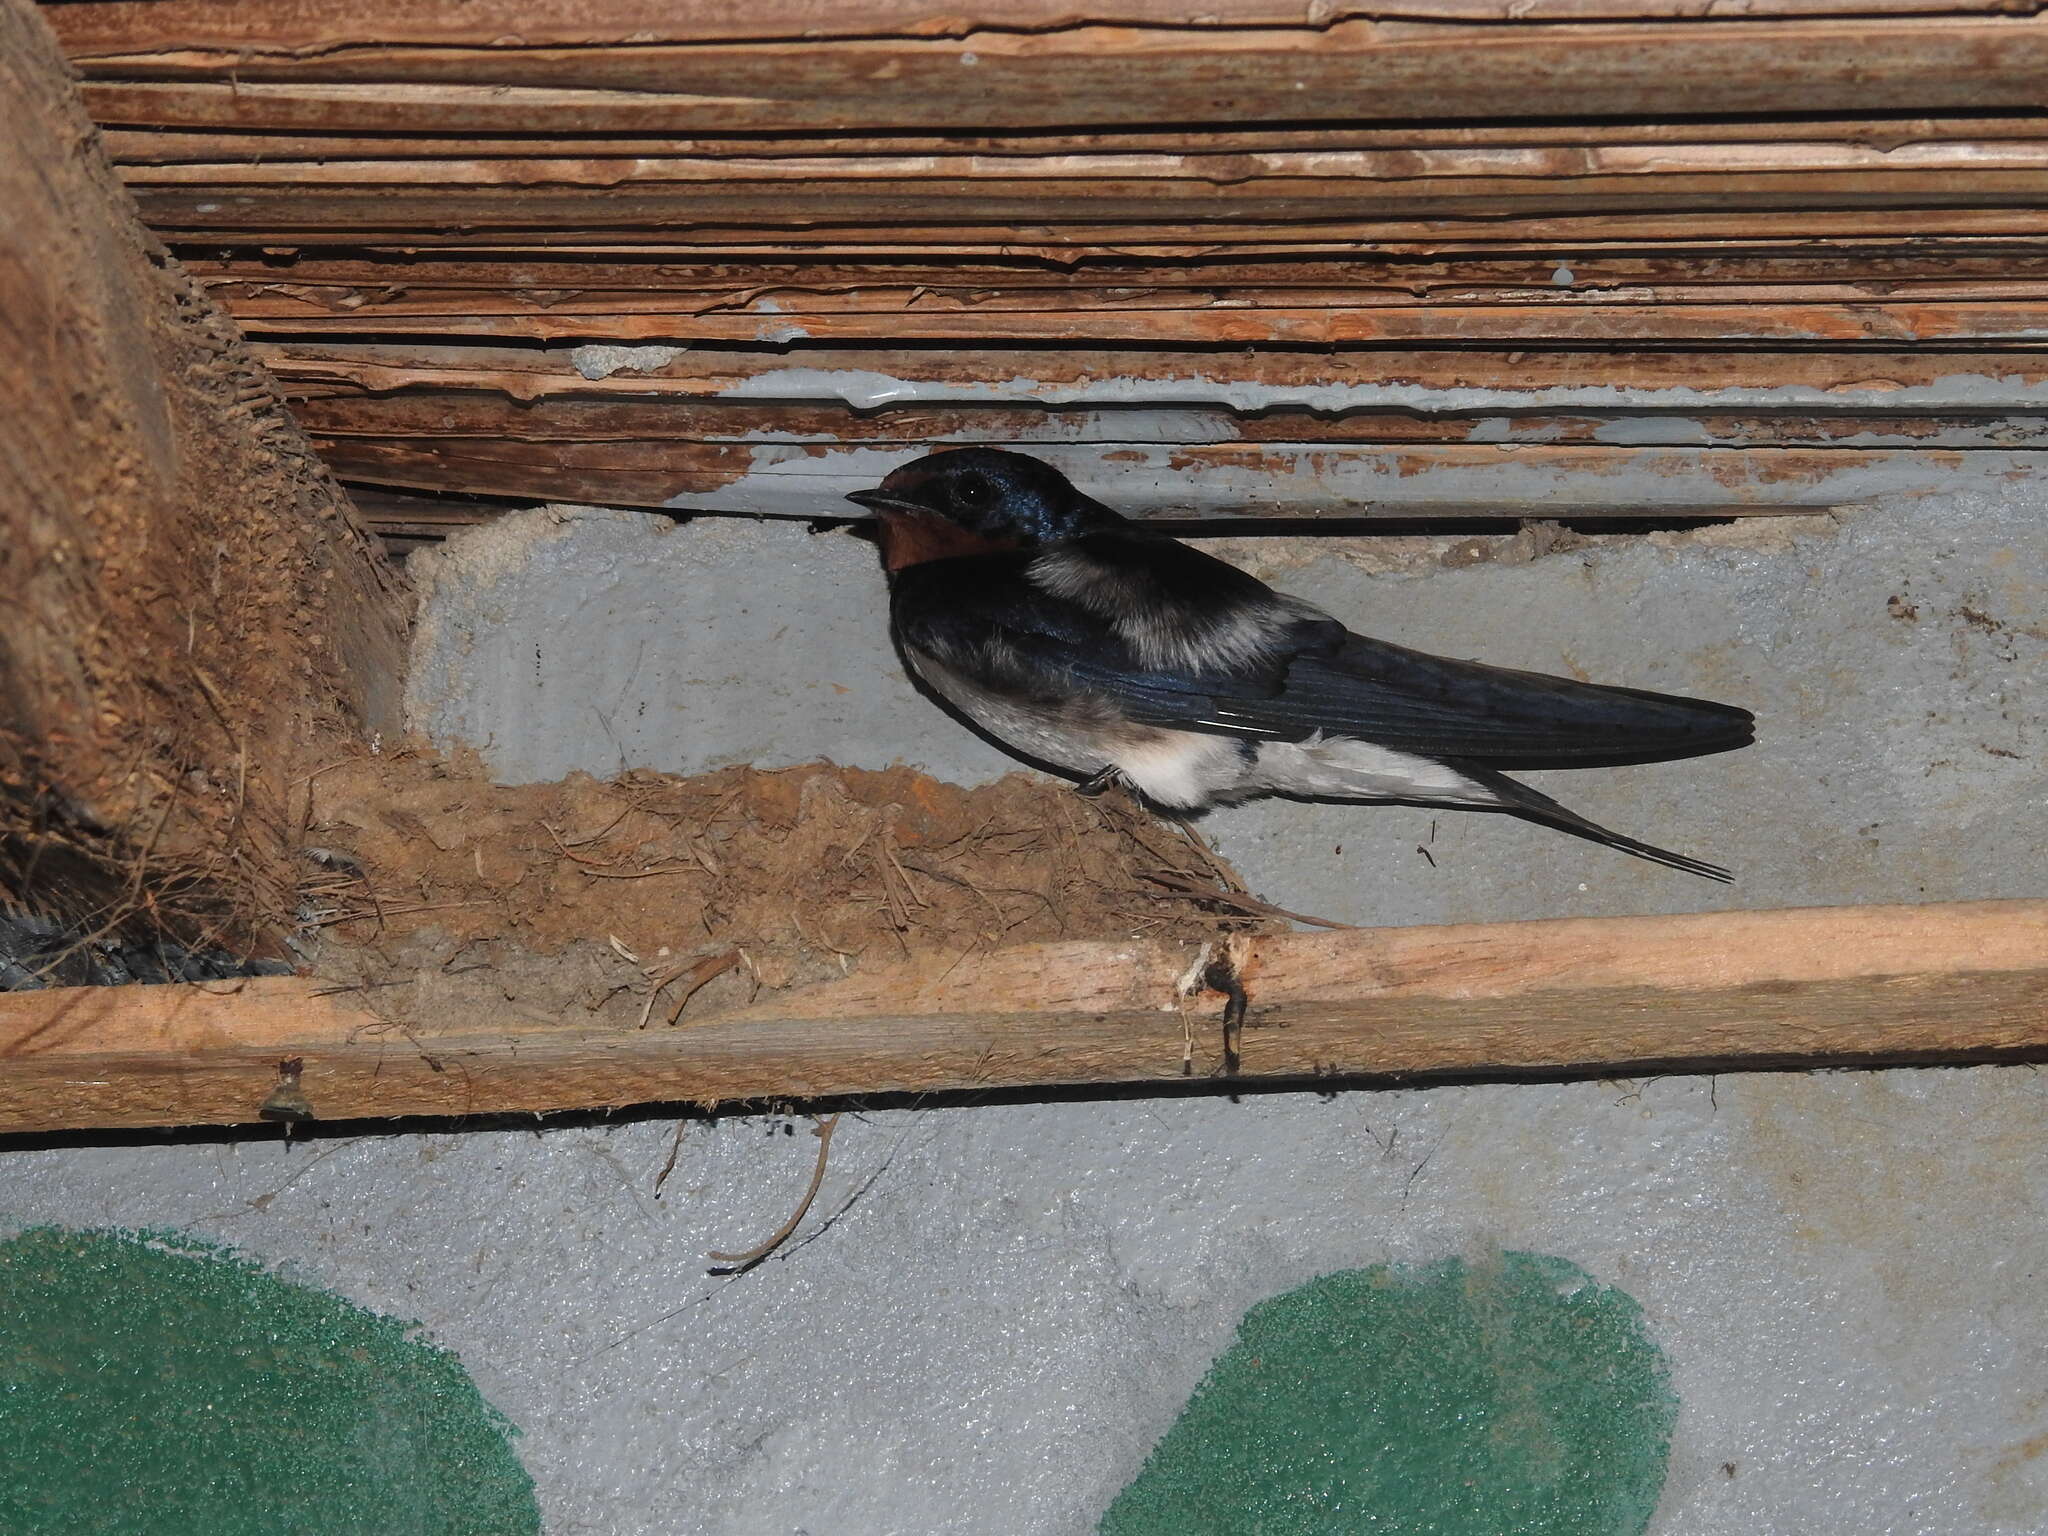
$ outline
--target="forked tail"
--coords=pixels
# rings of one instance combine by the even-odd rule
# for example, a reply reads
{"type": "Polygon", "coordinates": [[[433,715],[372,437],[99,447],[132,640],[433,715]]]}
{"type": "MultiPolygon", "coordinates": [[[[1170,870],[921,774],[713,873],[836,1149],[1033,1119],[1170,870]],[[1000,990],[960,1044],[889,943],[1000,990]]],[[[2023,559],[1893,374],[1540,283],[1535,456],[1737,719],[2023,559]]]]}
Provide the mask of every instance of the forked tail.
{"type": "Polygon", "coordinates": [[[1636,840],[1599,825],[1528,786],[1492,770],[1468,763],[1459,763],[1460,770],[1498,795],[1501,808],[1661,865],[1723,883],[1733,883],[1734,875],[1723,867],[1636,840]]]}

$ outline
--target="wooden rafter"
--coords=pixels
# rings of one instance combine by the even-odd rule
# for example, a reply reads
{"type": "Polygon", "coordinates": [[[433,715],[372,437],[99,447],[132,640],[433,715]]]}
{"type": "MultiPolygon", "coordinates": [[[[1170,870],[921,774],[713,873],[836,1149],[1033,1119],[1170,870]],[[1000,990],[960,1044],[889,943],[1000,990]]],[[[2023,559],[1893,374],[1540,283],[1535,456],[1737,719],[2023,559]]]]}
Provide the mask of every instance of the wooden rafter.
{"type": "MultiPolygon", "coordinates": [[[[1657,17],[1625,20],[1338,20],[1324,26],[1059,26],[1036,32],[1007,29],[1000,6],[985,14],[997,25],[958,36],[721,37],[693,30],[686,41],[651,41],[606,27],[608,46],[537,44],[525,25],[504,39],[477,35],[413,42],[387,6],[325,10],[326,33],[305,48],[279,43],[219,6],[204,20],[133,6],[130,38],[91,35],[93,5],[57,22],[89,83],[95,113],[114,122],[189,126],[228,120],[244,127],[517,130],[538,116],[583,131],[747,132],[863,128],[1017,128],[1174,122],[1354,121],[1720,114],[1974,112],[2035,108],[2048,60],[2048,22],[2028,15],[1657,17]]],[[[534,6],[526,22],[544,22],[549,7],[534,6]]]]}
{"type": "Polygon", "coordinates": [[[1246,1082],[1433,1075],[1610,1074],[1683,1066],[1711,1068],[2002,1059],[2048,1051],[2048,901],[2007,901],[1912,907],[1858,907],[1278,935],[1207,955],[1146,942],[1080,942],[933,958],[806,989],[676,1029],[599,1030],[517,1017],[407,1019],[400,991],[381,991],[383,1014],[358,1011],[363,998],[292,978],[181,987],[70,990],[0,995],[0,1131],[255,1121],[290,1060],[298,1093],[325,1119],[580,1109],[647,1102],[797,1099],[854,1094],[1180,1082],[1222,1071],[1221,997],[1201,986],[1208,961],[1230,958],[1252,1001],[1237,1077],[1246,1082]]]}
{"type": "Polygon", "coordinates": [[[1098,410],[1071,440],[1132,452],[1096,400],[1060,378],[1139,381],[1128,403],[1180,411],[1185,468],[1245,463],[1254,444],[1285,485],[1196,486],[1191,511],[1354,513],[1384,473],[1404,494],[1451,474],[1437,501],[1479,504],[1516,494],[1495,466],[1577,475],[1623,514],[1720,502],[1773,511],[1852,499],[1896,468],[1902,485],[1926,485],[1980,451],[1988,474],[2035,473],[2048,349],[2048,20],[2006,0],[86,0],[52,9],[85,95],[145,216],[271,355],[327,457],[358,485],[692,509],[801,512],[802,496],[725,496],[779,446],[771,379],[839,372],[897,382],[888,398],[812,412],[812,439],[910,453],[923,443],[1056,438],[1052,413],[1098,410]],[[1386,380],[1382,395],[1319,405],[1328,430],[1263,420],[1270,382],[1386,380]],[[1967,414],[1912,395],[1944,374],[1994,381],[1967,414]],[[1780,391],[1775,407],[1694,415],[1684,399],[1714,390],[1780,391]],[[891,435],[877,405],[990,406],[891,435]],[[579,366],[579,345],[662,347],[668,363],[579,366]],[[1611,394],[1562,422],[1546,392],[1562,379],[1611,394]],[[1460,392],[1494,397],[1483,414],[1444,404],[1460,392]],[[382,396],[375,409],[320,408],[343,396],[382,396]]]}
{"type": "MultiPolygon", "coordinates": [[[[1670,0],[1377,0],[1369,5],[1332,0],[1210,0],[1197,8],[1175,0],[1011,0],[977,9],[951,0],[875,0],[855,8],[819,0],[699,0],[681,11],[668,0],[607,0],[604,5],[478,0],[453,8],[434,0],[278,0],[255,9],[236,0],[110,0],[61,18],[57,28],[74,52],[86,55],[221,46],[227,41],[254,51],[311,52],[343,35],[407,45],[591,46],[631,37],[657,43],[892,36],[907,38],[958,37],[987,26],[1027,35],[1091,25],[1166,26],[1221,35],[1246,27],[1322,29],[1351,18],[1474,23],[1514,21],[1526,28],[1569,22],[1697,23],[1712,16],[1695,3],[1670,0]]],[[[2012,0],[1746,0],[1739,14],[1746,18],[1993,16],[2013,12],[2012,0]]]]}
{"type": "Polygon", "coordinates": [[[395,727],[405,624],[400,583],[356,525],[347,498],[315,458],[233,324],[153,242],[93,137],[63,59],[31,4],[0,0],[0,93],[10,122],[0,144],[0,610],[0,904],[67,921],[83,932],[164,935],[267,947],[280,943],[298,874],[286,803],[298,756],[364,728],[395,727]]]}

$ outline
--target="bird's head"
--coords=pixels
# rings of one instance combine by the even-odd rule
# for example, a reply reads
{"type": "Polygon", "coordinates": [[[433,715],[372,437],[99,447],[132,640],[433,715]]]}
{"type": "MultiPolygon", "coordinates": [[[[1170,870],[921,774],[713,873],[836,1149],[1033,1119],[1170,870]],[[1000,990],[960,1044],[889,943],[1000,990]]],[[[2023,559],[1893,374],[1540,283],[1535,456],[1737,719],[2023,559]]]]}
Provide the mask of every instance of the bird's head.
{"type": "Polygon", "coordinates": [[[994,449],[966,448],[932,453],[893,470],[876,489],[852,493],[846,498],[875,512],[877,537],[890,570],[927,560],[996,549],[1030,548],[1064,539],[1117,520],[1115,513],[1078,491],[1057,469],[1027,455],[994,449]]]}

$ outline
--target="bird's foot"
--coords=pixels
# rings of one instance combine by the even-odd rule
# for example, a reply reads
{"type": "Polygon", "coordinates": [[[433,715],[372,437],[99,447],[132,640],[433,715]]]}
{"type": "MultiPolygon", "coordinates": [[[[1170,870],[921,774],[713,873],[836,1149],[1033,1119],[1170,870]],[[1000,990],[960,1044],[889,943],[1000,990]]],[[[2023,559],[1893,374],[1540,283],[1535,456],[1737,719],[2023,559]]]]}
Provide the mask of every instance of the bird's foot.
{"type": "Polygon", "coordinates": [[[1113,786],[1124,781],[1122,771],[1114,765],[1108,765],[1075,786],[1075,792],[1083,797],[1097,798],[1113,786]]]}
{"type": "Polygon", "coordinates": [[[1220,958],[1210,963],[1203,972],[1202,983],[1205,988],[1223,995],[1227,999],[1222,1021],[1223,1031],[1223,1053],[1222,1076],[1235,1077],[1240,1071],[1242,1035],[1247,1021],[1250,998],[1236,969],[1228,958],[1220,958]]]}

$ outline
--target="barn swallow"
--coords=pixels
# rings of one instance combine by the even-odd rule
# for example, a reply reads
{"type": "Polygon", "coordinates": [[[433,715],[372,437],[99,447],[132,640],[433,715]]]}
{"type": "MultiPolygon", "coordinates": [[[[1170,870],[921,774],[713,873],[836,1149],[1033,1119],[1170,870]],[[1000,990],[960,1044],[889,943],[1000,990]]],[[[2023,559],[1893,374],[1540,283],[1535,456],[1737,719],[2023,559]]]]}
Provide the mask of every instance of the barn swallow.
{"type": "Polygon", "coordinates": [[[1726,869],[1607,830],[1499,771],[1504,768],[1599,766],[1686,758],[1748,745],[1754,737],[1751,713],[1728,705],[1441,658],[1352,633],[1332,616],[1088,497],[1048,464],[1015,452],[962,448],[934,453],[893,470],[876,489],[849,496],[875,515],[862,529],[879,545],[890,586],[892,633],[910,669],[944,701],[1015,754],[1081,779],[1087,792],[1121,779],[1159,807],[1184,814],[1265,795],[1507,811],[1681,871],[1726,882],[1726,869]]]}

